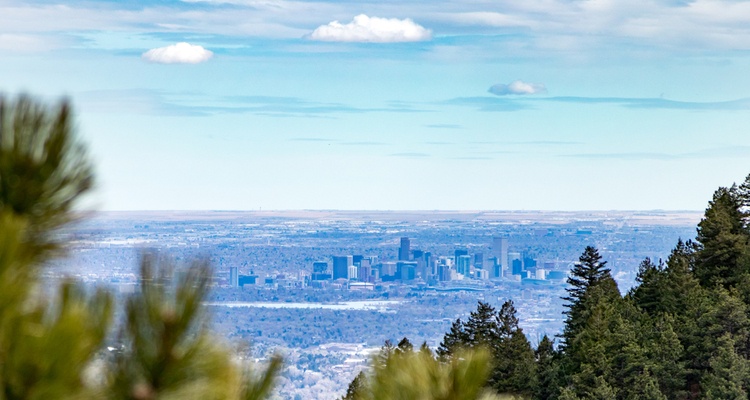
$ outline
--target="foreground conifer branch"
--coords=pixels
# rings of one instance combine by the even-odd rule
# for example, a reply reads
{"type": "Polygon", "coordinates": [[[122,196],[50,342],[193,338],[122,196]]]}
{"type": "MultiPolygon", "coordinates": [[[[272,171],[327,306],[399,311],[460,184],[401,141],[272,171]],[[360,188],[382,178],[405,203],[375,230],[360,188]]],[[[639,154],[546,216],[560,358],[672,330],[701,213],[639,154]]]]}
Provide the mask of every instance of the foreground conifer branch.
{"type": "Polygon", "coordinates": [[[64,282],[52,299],[41,291],[40,274],[45,262],[58,253],[64,243],[58,230],[76,219],[75,202],[92,187],[93,174],[84,149],[75,139],[70,108],[67,101],[51,108],[23,95],[14,101],[0,100],[0,400],[31,399],[197,399],[258,400],[268,396],[281,367],[281,359],[274,355],[264,370],[255,371],[234,356],[230,348],[211,336],[202,320],[203,302],[207,292],[210,270],[206,263],[195,263],[174,283],[172,277],[173,266],[148,255],[142,260],[140,290],[129,299],[125,308],[127,317],[119,337],[126,345],[113,363],[93,368],[98,353],[102,350],[111,326],[113,311],[113,297],[103,289],[90,293],[73,280],[64,282]],[[98,375],[98,379],[85,378],[90,374],[98,375]]]}

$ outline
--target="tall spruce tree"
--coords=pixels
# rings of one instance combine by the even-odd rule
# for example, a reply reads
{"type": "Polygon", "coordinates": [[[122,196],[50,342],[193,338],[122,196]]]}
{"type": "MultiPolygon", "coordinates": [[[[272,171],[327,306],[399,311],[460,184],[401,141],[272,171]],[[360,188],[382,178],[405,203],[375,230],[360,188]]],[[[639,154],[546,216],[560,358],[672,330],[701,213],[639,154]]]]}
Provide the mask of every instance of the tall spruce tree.
{"type": "Polygon", "coordinates": [[[747,390],[742,386],[747,379],[748,369],[747,360],[742,358],[735,352],[734,345],[734,341],[728,333],[718,339],[715,355],[710,360],[710,372],[704,376],[702,381],[703,397],[708,400],[739,400],[748,398],[747,390]]]}
{"type": "Polygon", "coordinates": [[[489,348],[495,342],[500,339],[498,323],[494,307],[487,303],[479,301],[476,310],[471,312],[469,317],[463,325],[463,330],[466,336],[464,346],[469,347],[476,347],[481,346],[489,348]]]}
{"type": "Polygon", "coordinates": [[[637,285],[631,290],[630,295],[637,306],[648,313],[652,315],[656,313],[665,311],[665,306],[663,303],[663,295],[666,283],[666,274],[664,265],[660,259],[658,264],[653,262],[649,257],[640,263],[636,281],[637,285]]]}
{"type": "Polygon", "coordinates": [[[607,261],[602,261],[602,257],[594,246],[587,246],[579,259],[579,262],[574,265],[567,282],[571,287],[566,289],[568,295],[562,299],[566,302],[565,307],[569,310],[565,311],[566,316],[565,328],[563,334],[563,346],[567,346],[570,341],[579,333],[585,323],[586,299],[589,290],[603,281],[607,278],[611,279],[610,271],[606,266],[607,261]]]}
{"type": "Polygon", "coordinates": [[[750,241],[750,234],[747,229],[741,196],[737,187],[733,186],[729,188],[721,187],[715,192],[703,218],[698,225],[697,234],[697,240],[699,244],[694,272],[701,284],[705,287],[720,285],[726,288],[733,287],[739,282],[742,275],[746,275],[750,266],[747,262],[748,245],[750,241]]]}
{"type": "Polygon", "coordinates": [[[528,340],[519,325],[513,301],[508,299],[501,307],[495,316],[497,331],[495,335],[496,339],[491,346],[494,361],[492,373],[490,379],[490,385],[499,393],[503,393],[527,396],[531,395],[536,384],[535,380],[536,374],[535,354],[528,340]]]}
{"type": "Polygon", "coordinates": [[[455,352],[459,349],[465,346],[468,341],[467,335],[464,329],[464,325],[460,318],[458,318],[453,322],[449,331],[444,336],[436,351],[437,354],[440,359],[445,360],[451,356],[455,352]]]}
{"type": "Polygon", "coordinates": [[[533,392],[533,398],[536,400],[555,400],[560,393],[560,369],[558,355],[554,348],[554,341],[550,339],[546,334],[539,343],[535,352],[537,376],[533,392]]]}

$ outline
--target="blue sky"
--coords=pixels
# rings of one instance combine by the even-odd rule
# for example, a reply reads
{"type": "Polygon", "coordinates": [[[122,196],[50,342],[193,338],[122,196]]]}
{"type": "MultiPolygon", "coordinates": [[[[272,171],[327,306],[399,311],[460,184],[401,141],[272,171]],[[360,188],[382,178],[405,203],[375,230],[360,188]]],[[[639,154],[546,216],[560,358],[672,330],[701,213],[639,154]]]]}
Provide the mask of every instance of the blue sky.
{"type": "Polygon", "coordinates": [[[50,100],[69,95],[78,113],[77,125],[97,165],[98,186],[89,203],[103,210],[276,209],[467,209],[584,210],[703,209],[716,187],[745,179],[750,165],[750,0],[534,0],[520,1],[436,0],[376,1],[197,0],[81,1],[71,2],[0,0],[0,92],[11,95],[26,91],[50,100]]]}

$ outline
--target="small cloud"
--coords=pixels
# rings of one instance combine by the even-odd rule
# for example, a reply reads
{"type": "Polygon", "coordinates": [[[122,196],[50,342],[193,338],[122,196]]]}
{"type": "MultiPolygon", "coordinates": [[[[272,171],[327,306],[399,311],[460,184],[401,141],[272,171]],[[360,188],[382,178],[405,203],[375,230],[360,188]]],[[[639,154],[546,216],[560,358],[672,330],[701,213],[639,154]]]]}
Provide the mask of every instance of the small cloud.
{"type": "Polygon", "coordinates": [[[308,37],[313,40],[335,42],[362,42],[379,43],[412,42],[431,40],[431,31],[421,26],[410,19],[368,17],[367,15],[361,14],[354,17],[353,21],[343,25],[338,21],[334,21],[316,28],[308,37]]]}
{"type": "Polygon", "coordinates": [[[546,93],[546,89],[544,84],[530,83],[524,82],[520,80],[517,80],[507,85],[505,84],[498,84],[491,86],[488,90],[488,92],[498,96],[513,95],[529,95],[546,93]]]}
{"type": "Polygon", "coordinates": [[[147,61],[151,62],[167,64],[181,63],[190,64],[195,64],[207,61],[213,56],[213,52],[207,50],[201,46],[197,45],[192,45],[185,42],[181,42],[176,44],[164,47],[152,49],[142,54],[142,58],[147,61]]]}

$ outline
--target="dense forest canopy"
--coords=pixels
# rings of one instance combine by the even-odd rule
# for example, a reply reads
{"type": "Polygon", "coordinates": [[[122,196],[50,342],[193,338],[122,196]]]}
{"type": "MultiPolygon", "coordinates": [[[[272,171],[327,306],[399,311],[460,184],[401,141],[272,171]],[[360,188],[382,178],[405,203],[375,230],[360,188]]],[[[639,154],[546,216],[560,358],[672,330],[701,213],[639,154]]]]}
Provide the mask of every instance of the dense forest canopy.
{"type": "MultiPolygon", "coordinates": [[[[666,261],[645,259],[640,263],[636,286],[622,295],[596,247],[587,246],[569,274],[567,296],[563,298],[567,309],[564,330],[558,338],[544,337],[534,350],[519,327],[512,301],[506,301],[498,311],[482,301],[465,321],[456,319],[437,350],[437,360],[454,360],[467,349],[483,349],[491,354],[491,370],[485,385],[496,392],[510,397],[536,399],[655,399],[748,399],[750,380],[750,175],[739,185],[718,188],[708,205],[704,217],[698,225],[696,240],[678,241],[666,261]]],[[[359,398],[349,393],[347,398],[359,398]]]]}

